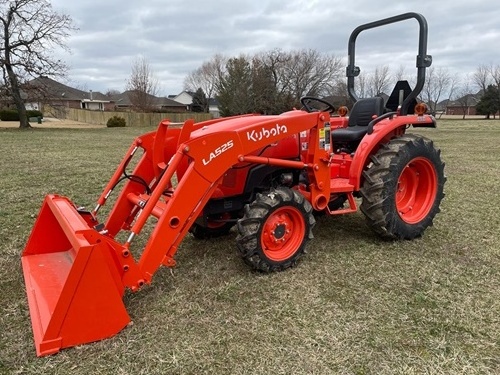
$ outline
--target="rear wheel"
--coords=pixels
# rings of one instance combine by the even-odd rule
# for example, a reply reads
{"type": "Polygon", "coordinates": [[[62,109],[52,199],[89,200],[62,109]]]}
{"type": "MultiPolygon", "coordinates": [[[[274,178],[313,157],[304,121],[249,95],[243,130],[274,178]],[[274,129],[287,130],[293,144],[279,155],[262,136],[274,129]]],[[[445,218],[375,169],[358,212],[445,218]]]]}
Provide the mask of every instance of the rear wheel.
{"type": "Polygon", "coordinates": [[[388,144],[382,146],[372,158],[369,166],[363,175],[365,180],[361,192],[363,200],[360,208],[372,229],[383,237],[391,239],[412,239],[421,235],[427,227],[432,225],[435,215],[440,211],[439,206],[444,195],[443,188],[446,178],[444,174],[444,165],[440,157],[440,150],[435,148],[432,141],[426,138],[411,134],[407,134],[401,137],[391,140],[388,144]]]}
{"type": "Polygon", "coordinates": [[[254,202],[245,206],[245,213],[243,218],[239,220],[237,243],[239,251],[245,262],[255,269],[266,272],[280,271],[295,265],[300,258],[304,255],[307,242],[312,238],[312,229],[315,223],[312,206],[300,193],[288,188],[281,187],[264,194],[258,194],[254,202]]]}

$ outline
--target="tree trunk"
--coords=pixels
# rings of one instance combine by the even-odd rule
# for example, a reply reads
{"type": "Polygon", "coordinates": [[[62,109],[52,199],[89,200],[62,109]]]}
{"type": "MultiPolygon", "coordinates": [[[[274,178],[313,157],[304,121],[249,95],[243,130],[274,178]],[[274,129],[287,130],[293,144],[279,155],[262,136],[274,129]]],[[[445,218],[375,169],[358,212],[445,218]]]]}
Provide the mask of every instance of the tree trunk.
{"type": "Polygon", "coordinates": [[[19,114],[20,124],[19,128],[31,128],[31,126],[28,120],[25,104],[20,95],[19,90],[15,95],[13,89],[13,97],[19,114]]]}
{"type": "Polygon", "coordinates": [[[10,55],[6,60],[5,68],[7,72],[11,88],[11,93],[19,115],[20,124],[19,128],[24,129],[31,128],[27,116],[25,104],[21,96],[21,92],[19,82],[17,77],[12,68],[10,64],[10,55]]]}
{"type": "Polygon", "coordinates": [[[11,84],[11,88],[12,96],[18,112],[20,121],[20,125],[19,128],[31,128],[27,116],[25,104],[21,96],[19,84],[17,78],[15,74],[10,66],[5,66],[8,72],[9,78],[11,84]]]}

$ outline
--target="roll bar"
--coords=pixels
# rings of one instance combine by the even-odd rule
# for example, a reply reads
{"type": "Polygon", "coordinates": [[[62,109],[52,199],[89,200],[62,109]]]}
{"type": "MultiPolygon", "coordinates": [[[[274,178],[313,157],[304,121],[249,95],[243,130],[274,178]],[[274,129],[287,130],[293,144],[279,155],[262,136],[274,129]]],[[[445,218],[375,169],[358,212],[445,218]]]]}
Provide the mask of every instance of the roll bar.
{"type": "Polygon", "coordinates": [[[360,68],[355,65],[355,46],[357,37],[362,31],[390,24],[410,19],[416,19],[420,26],[419,30],[418,53],[416,58],[417,76],[417,81],[416,85],[407,98],[402,102],[402,112],[406,114],[406,108],[411,101],[416,98],[423,88],[425,81],[425,69],[431,66],[432,62],[432,56],[427,55],[427,45],[428,27],[425,17],[417,13],[409,12],[358,26],[351,34],[348,44],[348,64],[346,71],[348,91],[349,95],[354,102],[358,101],[358,97],[355,93],[354,88],[354,78],[360,74],[360,68]]]}

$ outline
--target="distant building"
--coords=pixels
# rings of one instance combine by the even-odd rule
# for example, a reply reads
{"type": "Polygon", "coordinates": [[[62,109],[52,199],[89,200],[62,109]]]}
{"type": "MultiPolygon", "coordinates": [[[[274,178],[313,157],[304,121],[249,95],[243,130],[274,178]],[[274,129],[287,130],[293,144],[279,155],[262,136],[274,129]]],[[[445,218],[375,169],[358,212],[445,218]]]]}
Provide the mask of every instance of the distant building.
{"type": "MultiPolygon", "coordinates": [[[[133,91],[126,91],[120,94],[112,95],[106,95],[99,92],[87,91],[76,89],[58,82],[50,78],[42,76],[38,78],[34,79],[23,85],[22,97],[25,98],[25,104],[27,109],[37,109],[41,110],[48,105],[55,112],[62,111],[67,108],[93,110],[94,111],[113,111],[117,109],[127,110],[134,108],[131,99],[133,96],[133,91]]],[[[153,111],[174,112],[186,112],[188,109],[188,105],[163,97],[158,97],[149,95],[149,102],[153,111]]]]}
{"type": "Polygon", "coordinates": [[[209,112],[212,116],[214,118],[219,118],[220,116],[219,106],[220,104],[216,98],[210,98],[208,99],[209,103],[209,112]]]}
{"type": "Polygon", "coordinates": [[[172,99],[178,102],[186,105],[191,106],[193,99],[195,93],[190,91],[183,91],[179,94],[174,96],[173,97],[172,99]]]}
{"type": "MultiPolygon", "coordinates": [[[[189,110],[191,110],[191,106],[193,103],[193,98],[195,93],[191,91],[183,91],[176,95],[169,95],[169,98],[189,106],[189,110]]],[[[218,100],[215,98],[208,98],[209,106],[209,112],[213,118],[220,118],[219,104],[218,100]]]]}
{"type": "Polygon", "coordinates": [[[476,105],[480,100],[483,93],[481,91],[475,94],[468,94],[455,100],[451,101],[451,100],[446,103],[446,114],[449,115],[462,115],[460,116],[469,115],[476,115],[476,105]]]}
{"type": "MultiPolygon", "coordinates": [[[[189,105],[169,98],[163,97],[158,97],[146,94],[148,97],[148,101],[151,105],[152,110],[166,112],[187,112],[189,109],[189,105]]],[[[112,99],[116,108],[122,110],[133,109],[134,106],[133,101],[134,91],[125,91],[125,92],[111,96],[111,100],[112,99]]]]}
{"type": "Polygon", "coordinates": [[[45,76],[42,76],[25,83],[22,88],[22,97],[25,98],[25,104],[27,109],[35,109],[42,110],[46,104],[54,108],[66,108],[85,109],[99,111],[110,110],[114,110],[114,104],[110,98],[100,92],[86,91],[76,89],[58,82],[45,76]]]}

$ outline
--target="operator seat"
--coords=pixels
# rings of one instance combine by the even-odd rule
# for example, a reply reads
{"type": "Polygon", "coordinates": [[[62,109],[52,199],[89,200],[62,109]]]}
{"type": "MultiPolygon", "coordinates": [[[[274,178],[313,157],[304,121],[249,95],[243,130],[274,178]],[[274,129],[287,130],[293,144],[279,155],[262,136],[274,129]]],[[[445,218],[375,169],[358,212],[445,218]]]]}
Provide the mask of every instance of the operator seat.
{"type": "Polygon", "coordinates": [[[361,140],[368,130],[368,125],[373,119],[374,114],[377,117],[383,114],[384,108],[384,102],[382,97],[374,97],[368,98],[358,99],[353,106],[349,118],[348,127],[334,130],[332,132],[332,138],[334,143],[348,143],[361,140]]]}

